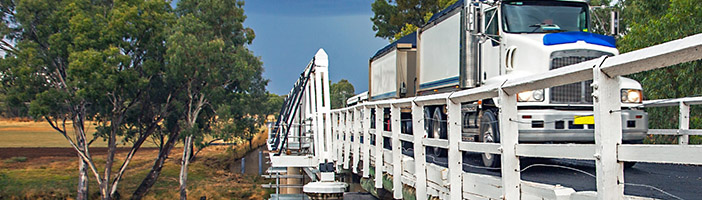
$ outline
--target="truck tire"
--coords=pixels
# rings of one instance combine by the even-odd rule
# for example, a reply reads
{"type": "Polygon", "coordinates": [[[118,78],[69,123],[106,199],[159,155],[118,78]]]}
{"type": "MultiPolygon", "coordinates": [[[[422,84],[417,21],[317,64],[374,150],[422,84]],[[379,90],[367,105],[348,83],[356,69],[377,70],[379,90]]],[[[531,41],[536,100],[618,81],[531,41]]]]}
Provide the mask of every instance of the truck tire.
{"type": "MultiPolygon", "coordinates": [[[[445,139],[447,139],[447,127],[445,117],[442,112],[442,110],[439,106],[439,108],[434,109],[433,116],[432,128],[429,134],[432,135],[432,138],[445,139]]],[[[447,152],[442,149],[443,148],[435,147],[430,147],[434,156],[439,157],[445,157],[447,153],[447,152]]]]}
{"type": "MultiPolygon", "coordinates": [[[[494,110],[488,109],[481,115],[480,124],[479,126],[481,142],[488,143],[499,143],[500,139],[499,126],[496,113],[494,110]]],[[[483,153],[482,156],[483,165],[486,167],[495,168],[500,167],[501,160],[499,154],[495,154],[483,153]]]]}
{"type": "Polygon", "coordinates": [[[427,135],[427,137],[432,138],[432,136],[430,133],[432,129],[432,122],[433,122],[432,118],[432,114],[433,108],[431,107],[426,107],[424,110],[424,126],[425,132],[427,135]]]}

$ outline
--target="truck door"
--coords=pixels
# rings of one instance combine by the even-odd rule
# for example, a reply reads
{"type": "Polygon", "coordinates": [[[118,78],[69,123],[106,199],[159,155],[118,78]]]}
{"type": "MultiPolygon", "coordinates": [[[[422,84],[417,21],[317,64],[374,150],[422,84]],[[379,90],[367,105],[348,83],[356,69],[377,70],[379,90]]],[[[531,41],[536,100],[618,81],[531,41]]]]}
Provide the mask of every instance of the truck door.
{"type": "Polygon", "coordinates": [[[482,43],[480,45],[481,55],[480,53],[481,58],[480,60],[482,71],[481,78],[482,82],[489,78],[495,77],[500,75],[499,65],[499,61],[501,56],[500,46],[499,25],[499,16],[497,12],[497,6],[485,9],[482,16],[482,30],[484,30],[482,43]]]}

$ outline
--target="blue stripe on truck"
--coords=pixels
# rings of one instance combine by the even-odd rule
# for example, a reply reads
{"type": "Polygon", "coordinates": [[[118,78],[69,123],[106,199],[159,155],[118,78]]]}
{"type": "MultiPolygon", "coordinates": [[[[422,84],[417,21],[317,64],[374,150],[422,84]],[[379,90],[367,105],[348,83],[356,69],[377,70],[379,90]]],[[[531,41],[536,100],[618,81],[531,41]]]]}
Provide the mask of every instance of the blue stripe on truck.
{"type": "Polygon", "coordinates": [[[372,100],[376,100],[381,99],[392,97],[396,94],[396,91],[391,91],[393,92],[390,92],[374,96],[371,97],[372,100]]]}
{"type": "Polygon", "coordinates": [[[457,84],[459,81],[459,77],[457,76],[453,77],[452,77],[444,79],[431,82],[427,83],[421,84],[419,86],[420,89],[424,89],[431,88],[439,86],[453,84],[457,84]]]}

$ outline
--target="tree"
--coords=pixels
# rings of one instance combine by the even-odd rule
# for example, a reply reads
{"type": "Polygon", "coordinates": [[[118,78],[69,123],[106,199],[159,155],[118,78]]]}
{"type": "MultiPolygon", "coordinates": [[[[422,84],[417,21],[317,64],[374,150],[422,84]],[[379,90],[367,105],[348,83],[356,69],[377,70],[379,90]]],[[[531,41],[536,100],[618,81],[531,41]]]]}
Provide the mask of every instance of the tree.
{"type": "Polygon", "coordinates": [[[354,87],[348,80],[342,79],[339,82],[331,84],[330,89],[330,96],[331,104],[332,109],[345,107],[346,105],[346,100],[351,97],[354,96],[354,87]]]}
{"type": "MultiPolygon", "coordinates": [[[[166,41],[168,47],[167,54],[168,66],[166,72],[171,80],[183,83],[183,94],[179,98],[183,99],[184,116],[181,120],[184,140],[184,147],[180,175],[180,189],[181,199],[187,199],[187,177],[188,167],[193,155],[193,147],[195,143],[201,143],[206,135],[216,133],[211,127],[217,123],[219,115],[214,111],[237,109],[247,106],[256,106],[249,104],[235,104],[240,101],[251,103],[245,100],[238,101],[237,98],[246,99],[261,95],[267,81],[261,77],[262,69],[260,60],[251,53],[245,45],[250,45],[255,36],[252,29],[243,27],[243,23],[246,18],[243,8],[244,2],[234,0],[212,1],[183,0],[178,2],[176,12],[178,17],[177,21],[173,27],[172,34],[166,41]],[[231,109],[222,109],[226,107],[231,109]]],[[[230,138],[230,134],[217,136],[230,138]]],[[[251,122],[248,118],[242,121],[251,122]]],[[[241,119],[231,119],[235,122],[241,119]]]]}
{"type": "MultiPolygon", "coordinates": [[[[624,9],[622,16],[627,16],[628,26],[628,33],[618,41],[619,50],[623,53],[693,35],[702,32],[702,6],[696,0],[658,0],[654,1],[638,0],[625,0],[624,9]]],[[[697,96],[702,94],[702,79],[697,78],[702,76],[702,62],[700,60],[660,69],[638,73],[630,76],[643,84],[646,99],[677,98],[691,96],[697,96]]],[[[646,109],[650,117],[651,128],[672,127],[677,127],[677,121],[668,119],[677,119],[677,108],[667,109],[646,109]]],[[[690,119],[691,128],[702,127],[702,116],[700,108],[692,107],[690,119]]],[[[690,140],[699,142],[699,137],[694,137],[690,140]]]]}
{"type": "MultiPolygon", "coordinates": [[[[169,6],[167,2],[155,0],[145,1],[138,0],[111,2],[74,0],[58,1],[18,1],[2,1],[2,31],[4,38],[14,41],[16,46],[3,41],[0,47],[9,54],[2,62],[15,62],[15,64],[3,68],[3,84],[14,92],[6,93],[21,102],[29,102],[29,113],[37,119],[45,120],[70,143],[79,156],[79,178],[77,199],[88,199],[88,173],[92,172],[98,184],[102,199],[111,199],[117,197],[118,184],[131,158],[152,129],[141,131],[125,132],[125,121],[127,114],[139,101],[149,85],[151,78],[158,75],[153,69],[163,65],[163,37],[161,33],[169,19],[169,6]],[[98,124],[96,136],[101,137],[108,141],[108,151],[103,171],[104,175],[100,174],[88,148],[92,141],[86,141],[85,120],[94,119],[98,124]],[[116,139],[121,136],[135,140],[134,145],[117,173],[112,171],[116,149],[116,139]],[[73,136],[68,136],[67,121],[73,123],[73,136]]],[[[152,127],[159,122],[150,122],[152,127]]]]}
{"type": "Polygon", "coordinates": [[[417,27],[421,27],[430,19],[432,15],[449,6],[456,2],[458,0],[396,0],[394,4],[391,0],[377,0],[371,5],[374,16],[370,19],[373,23],[373,30],[376,31],[376,37],[388,39],[392,42],[400,38],[417,30],[417,27]]]}

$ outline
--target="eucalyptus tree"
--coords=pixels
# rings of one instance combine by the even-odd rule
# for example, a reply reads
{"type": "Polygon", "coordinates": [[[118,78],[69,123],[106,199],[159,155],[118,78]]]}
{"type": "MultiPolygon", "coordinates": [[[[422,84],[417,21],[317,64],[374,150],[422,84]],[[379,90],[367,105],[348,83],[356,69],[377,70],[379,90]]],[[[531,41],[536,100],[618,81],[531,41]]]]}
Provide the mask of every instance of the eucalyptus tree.
{"type": "MultiPolygon", "coordinates": [[[[29,103],[29,113],[37,119],[44,120],[67,140],[79,157],[79,175],[77,199],[88,199],[88,177],[91,172],[98,185],[102,199],[111,199],[117,195],[118,184],[130,160],[145,138],[149,137],[150,131],[125,131],[125,119],[129,111],[135,108],[147,89],[152,78],[159,75],[158,69],[164,65],[163,55],[165,51],[163,30],[171,17],[169,2],[158,0],[92,1],[84,0],[65,0],[59,1],[5,0],[0,4],[3,38],[11,42],[2,42],[1,48],[9,54],[1,62],[16,62],[11,66],[2,68],[4,86],[12,88],[17,92],[8,94],[29,103]],[[107,139],[108,149],[102,174],[90,153],[88,146],[97,138],[107,139]],[[118,136],[135,142],[117,173],[112,171],[118,136]],[[85,126],[87,119],[96,121],[98,131],[90,142],[85,126]],[[72,130],[65,126],[72,126],[72,130]]],[[[155,127],[159,122],[151,121],[150,126],[155,127]]]]}
{"type": "MultiPolygon", "coordinates": [[[[264,87],[267,81],[260,77],[262,69],[260,60],[249,51],[246,46],[251,43],[255,36],[252,29],[243,27],[243,23],[246,18],[243,7],[243,1],[229,0],[182,0],[177,3],[176,13],[178,18],[167,41],[167,77],[173,81],[182,83],[183,92],[179,96],[183,101],[182,136],[184,140],[184,147],[179,181],[180,187],[181,199],[187,199],[187,178],[188,166],[191,161],[194,143],[201,143],[206,135],[216,133],[212,128],[219,118],[216,112],[225,106],[231,108],[244,106],[240,104],[231,104],[238,102],[231,98],[248,98],[264,87]]],[[[232,135],[228,134],[219,137],[228,137],[232,135]]]]}

